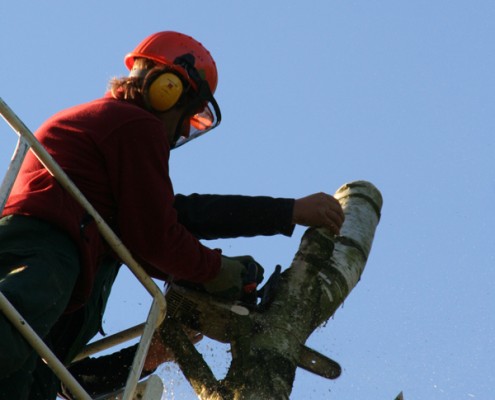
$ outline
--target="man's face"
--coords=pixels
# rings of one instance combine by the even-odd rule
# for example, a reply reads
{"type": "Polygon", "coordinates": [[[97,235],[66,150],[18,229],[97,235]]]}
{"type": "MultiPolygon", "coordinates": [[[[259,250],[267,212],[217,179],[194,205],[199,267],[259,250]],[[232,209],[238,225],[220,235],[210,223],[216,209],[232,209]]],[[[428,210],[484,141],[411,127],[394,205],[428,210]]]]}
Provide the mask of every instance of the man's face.
{"type": "Polygon", "coordinates": [[[190,127],[190,118],[186,116],[185,118],[183,114],[187,111],[185,106],[174,106],[173,108],[162,113],[158,114],[158,116],[163,123],[167,132],[168,140],[171,147],[173,147],[178,138],[182,136],[189,137],[190,127]],[[177,126],[181,122],[181,127],[177,126]]]}
{"type": "Polygon", "coordinates": [[[159,117],[162,121],[167,131],[169,142],[172,148],[178,147],[216,127],[220,121],[220,111],[212,95],[205,96],[203,92],[196,92],[190,88],[184,92],[181,98],[171,109],[159,114],[159,117]]]}

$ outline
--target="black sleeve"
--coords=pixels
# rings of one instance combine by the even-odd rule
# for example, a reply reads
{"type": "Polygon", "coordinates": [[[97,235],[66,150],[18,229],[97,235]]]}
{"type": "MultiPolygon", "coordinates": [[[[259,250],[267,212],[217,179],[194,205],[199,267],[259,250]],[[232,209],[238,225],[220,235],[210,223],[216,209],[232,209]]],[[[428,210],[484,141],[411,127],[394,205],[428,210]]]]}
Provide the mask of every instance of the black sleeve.
{"type": "Polygon", "coordinates": [[[294,203],[294,199],[276,198],[261,196],[217,195],[206,195],[192,194],[187,196],[178,194],[175,198],[174,206],[178,213],[179,222],[198,238],[205,239],[233,238],[238,237],[267,236],[279,234],[290,236],[295,228],[292,222],[292,215],[294,203]]]}
{"type": "MultiPolygon", "coordinates": [[[[122,349],[118,352],[96,358],[87,358],[73,364],[69,368],[70,372],[87,392],[92,396],[107,394],[125,387],[130,368],[132,364],[137,347],[137,345],[122,349]]],[[[154,371],[143,371],[141,378],[147,376],[154,371]]]]}

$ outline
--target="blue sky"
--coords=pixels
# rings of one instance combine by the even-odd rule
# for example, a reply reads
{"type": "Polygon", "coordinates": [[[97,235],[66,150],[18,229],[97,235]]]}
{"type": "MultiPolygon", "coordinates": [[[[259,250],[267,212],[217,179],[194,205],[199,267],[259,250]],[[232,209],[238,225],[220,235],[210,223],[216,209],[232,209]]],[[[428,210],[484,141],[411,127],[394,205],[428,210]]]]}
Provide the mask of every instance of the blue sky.
{"type": "MultiPolygon", "coordinates": [[[[126,74],[122,57],[147,35],[160,30],[175,30],[190,34],[210,49],[217,62],[220,76],[216,95],[224,116],[221,126],[210,134],[173,152],[170,161],[176,192],[259,194],[281,197],[301,197],[317,191],[332,192],[349,180],[369,180],[379,188],[384,198],[382,217],[363,278],[333,318],[310,338],[309,345],[342,363],[343,376],[332,382],[298,370],[292,399],[393,399],[402,389],[406,399],[439,400],[488,399],[493,397],[495,354],[495,282],[493,240],[495,190],[493,176],[495,113],[495,59],[493,51],[495,4],[491,1],[286,1],[173,2],[145,1],[26,2],[21,0],[0,6],[0,95],[32,130],[57,110],[101,96],[110,77],[126,74]]],[[[213,247],[222,247],[226,255],[252,254],[270,272],[277,263],[289,267],[304,229],[297,228],[292,238],[261,238],[209,243],[213,247]]],[[[149,300],[129,275],[123,272],[114,290],[105,325],[109,333],[143,321],[149,300]]],[[[159,369],[168,389],[165,399],[194,399],[179,373],[169,366],[159,369]]],[[[227,348],[205,341],[199,346],[220,374],[228,361],[227,348]]],[[[7,124],[0,124],[0,163],[4,171],[16,141],[7,124]]]]}

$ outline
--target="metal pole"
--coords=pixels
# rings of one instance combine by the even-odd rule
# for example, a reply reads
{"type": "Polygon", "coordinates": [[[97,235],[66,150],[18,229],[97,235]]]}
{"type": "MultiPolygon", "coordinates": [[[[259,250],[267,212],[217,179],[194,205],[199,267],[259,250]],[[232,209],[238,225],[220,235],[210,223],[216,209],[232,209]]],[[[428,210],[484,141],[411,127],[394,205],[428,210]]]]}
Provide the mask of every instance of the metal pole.
{"type": "Polygon", "coordinates": [[[145,327],[144,323],[140,324],[122,331],[105,337],[104,338],[89,344],[74,358],[73,362],[78,361],[107,349],[125,342],[138,337],[142,335],[145,327]]]}
{"type": "Polygon", "coordinates": [[[147,321],[140,341],[128,376],[122,400],[131,400],[141,374],[144,364],[145,358],[147,354],[153,333],[158,320],[160,316],[160,311],[159,306],[155,300],[154,300],[151,307],[147,321]]]}
{"type": "Polygon", "coordinates": [[[77,399],[86,400],[91,400],[91,398],[88,394],[75,379],[35,332],[23,318],[5,296],[0,291],[0,309],[15,327],[16,327],[26,340],[47,363],[60,380],[65,383],[71,392],[75,395],[77,399]]]}
{"type": "Polygon", "coordinates": [[[23,137],[19,137],[19,139],[10,163],[8,169],[1,186],[0,187],[0,213],[2,212],[5,205],[7,199],[10,193],[16,178],[29,147],[27,143],[23,137]]]}

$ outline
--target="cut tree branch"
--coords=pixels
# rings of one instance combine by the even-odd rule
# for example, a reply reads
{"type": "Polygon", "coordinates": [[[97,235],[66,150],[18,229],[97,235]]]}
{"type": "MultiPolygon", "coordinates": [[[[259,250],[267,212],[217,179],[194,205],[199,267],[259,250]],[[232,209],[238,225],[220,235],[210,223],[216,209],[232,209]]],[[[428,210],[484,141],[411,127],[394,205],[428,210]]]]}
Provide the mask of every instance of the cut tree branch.
{"type": "MultiPolygon", "coordinates": [[[[300,362],[306,340],[316,328],[326,322],[335,312],[359,281],[365,267],[382,207],[381,193],[370,182],[356,181],[342,186],[335,194],[342,206],[346,217],[340,236],[334,236],[324,229],[309,228],[304,234],[299,248],[290,267],[282,273],[274,300],[266,310],[245,315],[232,314],[229,327],[232,356],[232,362],[224,380],[217,381],[204,361],[184,334],[177,334],[177,327],[172,327],[169,334],[163,333],[173,349],[177,360],[184,374],[193,387],[200,399],[214,400],[241,399],[245,400],[274,399],[289,399],[297,367],[300,362]]],[[[164,326],[166,331],[170,325],[168,321],[164,326]]]]}

